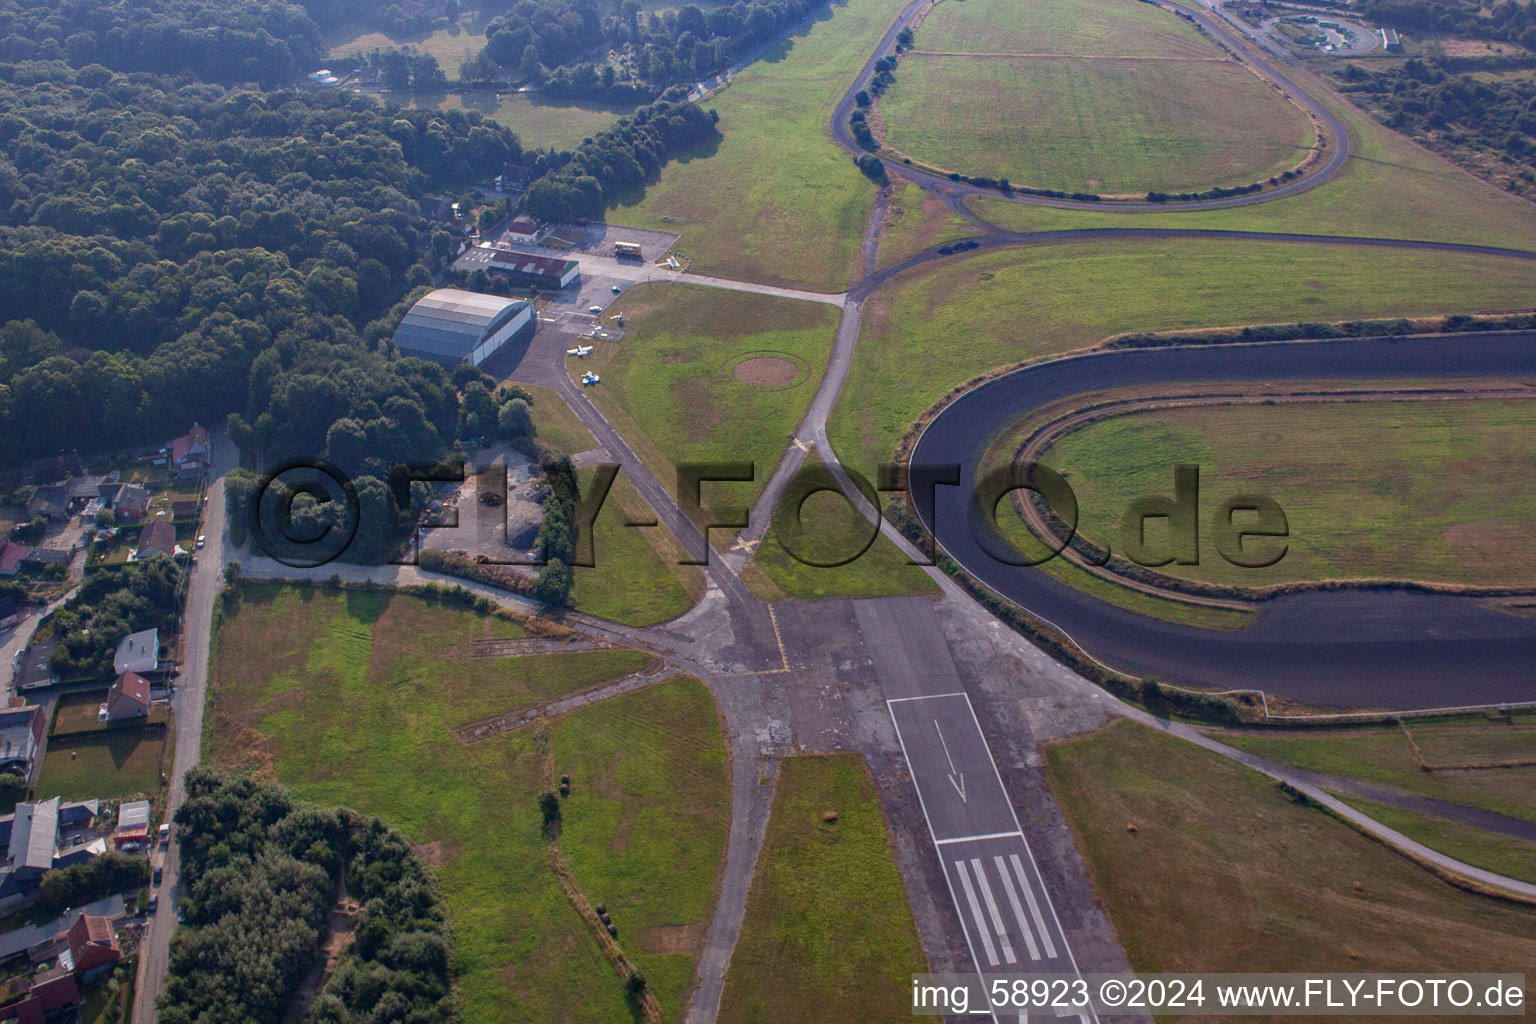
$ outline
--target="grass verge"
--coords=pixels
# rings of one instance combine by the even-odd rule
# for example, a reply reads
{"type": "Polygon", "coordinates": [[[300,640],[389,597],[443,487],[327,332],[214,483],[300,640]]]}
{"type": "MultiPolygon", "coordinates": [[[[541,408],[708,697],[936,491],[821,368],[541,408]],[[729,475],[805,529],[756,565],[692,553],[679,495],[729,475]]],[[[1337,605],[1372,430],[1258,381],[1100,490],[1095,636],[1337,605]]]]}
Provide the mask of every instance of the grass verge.
{"type": "Polygon", "coordinates": [[[766,839],[759,858],[743,925],[726,979],[719,1017],[722,1024],[795,1020],[839,1024],[856,1021],[897,1021],[911,1015],[907,994],[911,975],[927,968],[872,785],[859,755],[789,757],[782,762],[766,839]],[[834,822],[822,820],[828,810],[838,814],[834,822]]]}
{"type": "Polygon", "coordinates": [[[1536,882],[1536,844],[1457,822],[1349,795],[1341,795],[1340,799],[1383,824],[1428,847],[1471,865],[1524,881],[1536,882]]]}

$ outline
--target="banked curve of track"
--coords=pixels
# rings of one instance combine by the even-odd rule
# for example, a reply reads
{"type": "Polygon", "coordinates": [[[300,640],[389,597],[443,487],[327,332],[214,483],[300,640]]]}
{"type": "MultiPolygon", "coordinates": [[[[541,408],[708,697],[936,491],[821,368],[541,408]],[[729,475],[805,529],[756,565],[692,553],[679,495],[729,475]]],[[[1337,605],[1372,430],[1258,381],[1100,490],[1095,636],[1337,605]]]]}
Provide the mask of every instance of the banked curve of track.
{"type": "Polygon", "coordinates": [[[1226,688],[1250,688],[1309,702],[1398,709],[1536,701],[1536,620],[1499,611],[1483,599],[1400,588],[1362,587],[1298,592],[1264,602],[1253,625],[1241,632],[1209,629],[1161,620],[1100,601],[1036,568],[1008,566],[989,557],[976,535],[969,498],[980,454],[997,433],[1033,410],[1084,392],[1127,385],[1428,378],[1451,381],[1460,378],[1529,380],[1536,376],[1536,333],[1497,334],[1106,350],[1037,364],[985,381],[954,399],[924,429],[911,453],[913,496],[919,517],[946,553],[982,583],[1029,612],[1058,626],[1094,658],[1129,673],[1226,688]],[[959,464],[963,486],[923,487],[939,468],[959,464]]]}

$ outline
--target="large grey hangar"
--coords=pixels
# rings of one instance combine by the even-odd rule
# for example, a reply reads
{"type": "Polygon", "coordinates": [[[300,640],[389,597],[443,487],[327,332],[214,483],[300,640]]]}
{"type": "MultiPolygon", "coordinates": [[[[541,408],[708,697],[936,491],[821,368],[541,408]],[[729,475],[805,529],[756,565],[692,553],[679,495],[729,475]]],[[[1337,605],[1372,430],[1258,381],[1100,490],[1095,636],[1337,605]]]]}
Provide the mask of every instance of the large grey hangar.
{"type": "Polygon", "coordinates": [[[492,295],[448,288],[434,290],[417,301],[402,319],[394,334],[395,344],[402,355],[419,357],[450,366],[463,362],[478,365],[534,320],[534,308],[530,303],[492,295]]]}

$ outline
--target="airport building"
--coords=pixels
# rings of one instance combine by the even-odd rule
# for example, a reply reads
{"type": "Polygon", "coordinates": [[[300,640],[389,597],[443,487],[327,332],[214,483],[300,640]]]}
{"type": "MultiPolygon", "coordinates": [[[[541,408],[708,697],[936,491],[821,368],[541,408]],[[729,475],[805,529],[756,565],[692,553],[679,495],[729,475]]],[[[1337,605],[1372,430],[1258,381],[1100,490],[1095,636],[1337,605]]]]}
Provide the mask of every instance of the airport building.
{"type": "Polygon", "coordinates": [[[545,291],[559,291],[579,281],[580,265],[575,261],[552,256],[520,252],[506,247],[481,243],[470,247],[455,263],[455,269],[471,272],[480,269],[494,273],[515,283],[545,291]]]}
{"type": "Polygon", "coordinates": [[[534,307],[528,302],[456,289],[439,289],[429,293],[416,302],[403,318],[394,335],[395,344],[402,355],[419,357],[450,366],[463,362],[478,365],[533,321],[534,307]]]}

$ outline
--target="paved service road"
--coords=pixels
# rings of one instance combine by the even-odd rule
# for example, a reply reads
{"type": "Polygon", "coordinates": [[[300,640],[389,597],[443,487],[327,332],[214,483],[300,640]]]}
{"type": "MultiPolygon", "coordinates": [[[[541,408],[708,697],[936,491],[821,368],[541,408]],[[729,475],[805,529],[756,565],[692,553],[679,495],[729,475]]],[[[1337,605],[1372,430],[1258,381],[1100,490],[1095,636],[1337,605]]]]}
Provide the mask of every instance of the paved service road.
{"type": "Polygon", "coordinates": [[[981,545],[1001,543],[970,502],[970,488],[922,485],[944,466],[959,464],[961,480],[972,481],[980,451],[1011,422],[1034,409],[1090,391],[1162,383],[1401,379],[1536,378],[1536,334],[1519,334],[1130,349],[1059,359],[997,377],[960,396],[940,413],[919,438],[912,460],[913,496],[918,513],[946,551],[986,585],[1065,632],[1093,657],[1126,671],[1221,687],[1249,687],[1317,703],[1404,709],[1536,700],[1531,664],[1536,663],[1536,621],[1496,611],[1477,598],[1390,588],[1306,591],[1263,602],[1255,625],[1244,631],[1210,630],[1167,622],[1098,601],[1035,568],[1010,566],[989,556],[981,545]]]}

